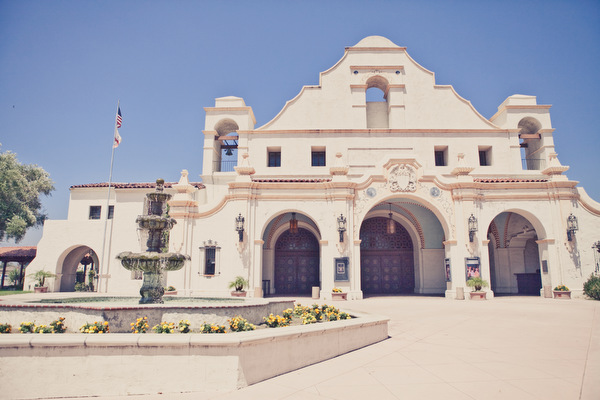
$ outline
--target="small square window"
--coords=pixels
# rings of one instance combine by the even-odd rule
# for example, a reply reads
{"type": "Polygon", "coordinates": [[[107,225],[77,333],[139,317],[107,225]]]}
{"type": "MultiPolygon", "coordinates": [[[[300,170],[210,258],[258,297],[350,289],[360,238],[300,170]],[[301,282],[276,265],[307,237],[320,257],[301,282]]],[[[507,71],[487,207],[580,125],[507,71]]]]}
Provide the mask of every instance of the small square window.
{"type": "Polygon", "coordinates": [[[100,219],[101,215],[101,206],[90,206],[89,211],[89,219],[100,219]]]}
{"type": "Polygon", "coordinates": [[[311,156],[311,165],[314,166],[326,166],[326,152],[324,151],[312,151],[311,156]]]}
{"type": "Polygon", "coordinates": [[[447,152],[447,147],[436,147],[434,150],[435,166],[447,166],[447,159],[448,161],[447,152]]]}
{"type": "Polygon", "coordinates": [[[492,161],[491,154],[491,147],[483,148],[484,147],[479,147],[479,162],[480,166],[490,166],[492,161]]]}
{"type": "Polygon", "coordinates": [[[269,151],[268,154],[268,167],[280,167],[281,165],[281,152],[279,151],[269,151]]]}

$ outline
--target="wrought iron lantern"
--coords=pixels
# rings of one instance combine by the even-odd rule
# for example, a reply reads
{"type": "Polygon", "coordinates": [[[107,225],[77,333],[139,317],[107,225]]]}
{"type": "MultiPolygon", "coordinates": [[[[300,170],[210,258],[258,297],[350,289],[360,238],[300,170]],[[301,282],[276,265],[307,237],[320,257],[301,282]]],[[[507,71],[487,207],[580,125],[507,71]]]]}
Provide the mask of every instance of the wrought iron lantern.
{"type": "Polygon", "coordinates": [[[239,242],[243,242],[244,226],[245,218],[240,214],[236,217],[235,222],[235,229],[238,233],[239,237],[239,242]]]}
{"type": "Polygon", "coordinates": [[[390,211],[389,214],[389,218],[387,222],[386,233],[392,235],[396,233],[396,229],[395,222],[392,217],[391,204],[390,202],[389,204],[390,211]]]}
{"type": "Polygon", "coordinates": [[[340,215],[337,219],[338,230],[339,234],[339,241],[342,242],[344,241],[344,233],[346,230],[346,225],[347,221],[343,214],[340,214],[340,215]]]}
{"type": "Polygon", "coordinates": [[[595,263],[594,274],[596,275],[600,275],[600,241],[596,241],[592,246],[592,249],[596,250],[594,253],[595,263]]]}
{"type": "Polygon", "coordinates": [[[471,215],[468,220],[468,224],[469,240],[471,242],[473,242],[474,235],[477,231],[478,229],[478,225],[476,217],[472,214],[471,215]]]}
{"type": "Polygon", "coordinates": [[[567,233],[568,241],[572,241],[575,235],[575,231],[579,230],[578,229],[578,224],[577,217],[575,216],[571,213],[567,219],[567,233]]]}
{"type": "Polygon", "coordinates": [[[292,217],[290,221],[289,229],[291,234],[297,234],[298,232],[298,221],[296,218],[296,213],[294,212],[292,212],[292,217]]]}

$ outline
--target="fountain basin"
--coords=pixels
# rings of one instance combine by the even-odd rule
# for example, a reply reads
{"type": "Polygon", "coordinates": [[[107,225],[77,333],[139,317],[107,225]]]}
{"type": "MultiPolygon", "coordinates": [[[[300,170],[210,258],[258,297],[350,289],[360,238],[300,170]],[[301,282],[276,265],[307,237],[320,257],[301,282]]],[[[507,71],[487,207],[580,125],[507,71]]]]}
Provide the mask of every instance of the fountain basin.
{"type": "Polygon", "coordinates": [[[142,252],[144,253],[120,252],[116,258],[120,260],[124,268],[128,270],[137,270],[152,273],[159,273],[163,271],[176,271],[180,269],[184,266],[185,261],[191,260],[189,256],[177,253],[142,252]]]}
{"type": "Polygon", "coordinates": [[[263,317],[271,314],[281,314],[284,309],[294,307],[294,299],[249,299],[234,301],[225,301],[221,303],[194,304],[194,303],[172,304],[132,305],[118,305],[107,303],[96,304],[92,303],[60,304],[35,303],[31,302],[15,302],[11,304],[7,300],[0,303],[0,321],[11,324],[16,331],[22,322],[35,322],[39,324],[47,324],[60,317],[64,317],[68,332],[79,332],[79,328],[86,323],[91,323],[95,321],[109,321],[110,333],[131,333],[130,324],[140,317],[148,317],[148,322],[151,327],[164,321],[177,323],[183,319],[189,320],[193,328],[198,329],[203,322],[223,325],[227,325],[227,320],[237,315],[241,315],[253,324],[259,324],[263,322],[263,317]]]}

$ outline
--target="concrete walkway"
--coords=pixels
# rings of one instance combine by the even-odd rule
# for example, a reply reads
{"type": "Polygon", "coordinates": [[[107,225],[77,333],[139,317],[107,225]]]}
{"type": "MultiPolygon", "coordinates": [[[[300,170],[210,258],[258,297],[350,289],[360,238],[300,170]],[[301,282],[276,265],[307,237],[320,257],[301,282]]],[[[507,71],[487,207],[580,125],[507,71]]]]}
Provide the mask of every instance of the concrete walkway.
{"type": "MultiPolygon", "coordinates": [[[[220,400],[243,399],[284,399],[289,400],[350,399],[442,399],[446,400],[463,399],[579,399],[600,400],[600,302],[588,300],[558,300],[533,297],[500,297],[482,302],[446,300],[442,297],[383,297],[336,303],[341,309],[373,313],[390,317],[389,340],[233,392],[164,394],[100,398],[119,400],[177,399],[220,400]]],[[[312,300],[306,299],[305,304],[312,304],[312,300]]]]}

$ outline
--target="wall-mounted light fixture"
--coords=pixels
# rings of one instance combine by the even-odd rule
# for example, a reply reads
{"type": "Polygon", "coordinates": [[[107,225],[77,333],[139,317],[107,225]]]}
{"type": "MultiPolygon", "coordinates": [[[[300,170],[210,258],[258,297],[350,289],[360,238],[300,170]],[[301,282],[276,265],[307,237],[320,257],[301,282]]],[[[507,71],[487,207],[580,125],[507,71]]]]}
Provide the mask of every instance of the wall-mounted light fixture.
{"type": "Polygon", "coordinates": [[[575,235],[575,231],[579,230],[578,229],[578,223],[576,215],[575,217],[572,213],[568,216],[567,221],[567,231],[568,241],[572,241],[575,235]]]}
{"type": "Polygon", "coordinates": [[[344,241],[344,233],[346,230],[346,225],[347,221],[343,214],[340,214],[340,215],[337,219],[338,230],[339,234],[339,241],[342,242],[344,241]]]}
{"type": "Polygon", "coordinates": [[[235,228],[238,233],[239,237],[239,242],[243,242],[244,224],[245,219],[244,218],[240,213],[237,218],[236,216],[235,223],[235,228]]]}
{"type": "Polygon", "coordinates": [[[298,232],[298,221],[296,218],[296,213],[294,212],[292,212],[292,217],[290,221],[289,228],[291,234],[297,234],[298,232]]]}
{"type": "Polygon", "coordinates": [[[395,222],[392,217],[391,204],[390,202],[389,205],[390,210],[389,214],[389,218],[387,222],[386,232],[391,235],[396,233],[396,229],[395,222]]]}
{"type": "Polygon", "coordinates": [[[594,274],[596,275],[600,275],[600,241],[596,241],[592,246],[592,249],[596,250],[594,253],[595,263],[594,274]]]}
{"type": "Polygon", "coordinates": [[[478,226],[476,216],[475,218],[473,214],[472,213],[468,220],[468,224],[469,240],[471,242],[473,242],[474,235],[477,231],[478,230],[478,226]]]}

